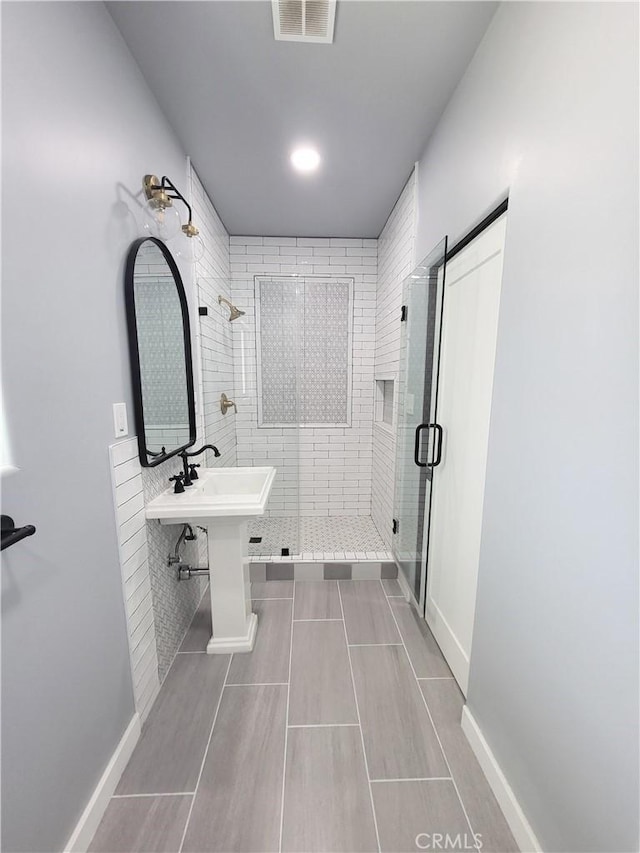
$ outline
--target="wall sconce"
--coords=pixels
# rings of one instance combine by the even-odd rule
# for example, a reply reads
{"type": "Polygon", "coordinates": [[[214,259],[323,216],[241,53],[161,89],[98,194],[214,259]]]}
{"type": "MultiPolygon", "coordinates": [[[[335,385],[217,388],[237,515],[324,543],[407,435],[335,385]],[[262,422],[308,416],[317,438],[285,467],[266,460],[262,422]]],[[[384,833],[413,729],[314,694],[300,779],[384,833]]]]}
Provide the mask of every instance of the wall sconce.
{"type": "Polygon", "coordinates": [[[176,253],[194,262],[200,260],[204,254],[205,248],[198,229],[192,222],[192,210],[190,205],[168,177],[164,175],[160,181],[156,175],[146,174],[143,179],[143,188],[147,201],[146,210],[152,229],[159,238],[166,242],[179,234],[180,230],[188,239],[188,248],[177,249],[176,253]],[[188,222],[183,225],[178,212],[173,204],[173,200],[181,200],[188,210],[188,222]]]}

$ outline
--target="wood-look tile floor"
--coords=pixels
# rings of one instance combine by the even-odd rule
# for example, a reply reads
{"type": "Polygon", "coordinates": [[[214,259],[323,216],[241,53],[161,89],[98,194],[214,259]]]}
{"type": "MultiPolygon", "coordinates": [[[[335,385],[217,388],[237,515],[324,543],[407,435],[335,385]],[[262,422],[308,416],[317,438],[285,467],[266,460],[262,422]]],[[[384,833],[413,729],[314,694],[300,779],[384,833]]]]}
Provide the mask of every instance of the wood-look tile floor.
{"type": "Polygon", "coordinates": [[[254,652],[235,656],[208,656],[205,651],[210,629],[209,594],[204,597],[143,730],[143,734],[89,849],[97,853],[232,853],[236,851],[310,853],[363,851],[418,852],[429,835],[450,836],[453,851],[471,849],[478,834],[487,853],[512,853],[518,849],[503,816],[459,725],[464,700],[428,628],[402,596],[397,581],[275,581],[254,585],[254,608],[260,617],[254,652]]]}

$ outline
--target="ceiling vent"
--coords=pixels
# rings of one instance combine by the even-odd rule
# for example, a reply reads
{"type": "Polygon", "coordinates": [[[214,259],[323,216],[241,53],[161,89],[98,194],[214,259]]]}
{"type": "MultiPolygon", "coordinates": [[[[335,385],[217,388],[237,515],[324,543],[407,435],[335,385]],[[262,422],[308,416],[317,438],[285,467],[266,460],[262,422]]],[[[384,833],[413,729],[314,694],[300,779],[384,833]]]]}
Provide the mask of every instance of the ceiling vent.
{"type": "Polygon", "coordinates": [[[275,40],[281,40],[314,43],[333,43],[336,4],[336,0],[272,0],[272,4],[275,40]]]}

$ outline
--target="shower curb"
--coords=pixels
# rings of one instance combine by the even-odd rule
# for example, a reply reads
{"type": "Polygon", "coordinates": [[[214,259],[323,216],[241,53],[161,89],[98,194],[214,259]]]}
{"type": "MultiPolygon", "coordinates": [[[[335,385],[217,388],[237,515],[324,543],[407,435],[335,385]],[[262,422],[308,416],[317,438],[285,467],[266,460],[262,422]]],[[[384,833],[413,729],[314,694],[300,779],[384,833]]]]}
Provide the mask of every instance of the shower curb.
{"type": "Polygon", "coordinates": [[[309,561],[292,559],[284,561],[276,559],[268,560],[263,558],[258,561],[254,559],[250,564],[250,581],[255,582],[261,582],[279,580],[367,580],[390,579],[396,578],[398,573],[396,563],[391,560],[383,561],[353,560],[309,561]]]}

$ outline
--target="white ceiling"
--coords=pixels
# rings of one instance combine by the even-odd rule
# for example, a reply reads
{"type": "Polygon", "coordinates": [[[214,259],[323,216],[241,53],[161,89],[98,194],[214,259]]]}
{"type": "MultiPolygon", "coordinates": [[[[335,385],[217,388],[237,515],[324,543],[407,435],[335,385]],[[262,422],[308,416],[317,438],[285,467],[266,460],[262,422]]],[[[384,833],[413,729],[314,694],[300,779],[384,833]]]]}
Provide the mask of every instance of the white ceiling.
{"type": "MultiPolygon", "coordinates": [[[[131,0],[106,4],[161,106],[181,140],[229,232],[242,235],[378,237],[394,203],[482,37],[498,4],[491,2],[429,2],[425,0],[338,0],[334,43],[330,45],[275,42],[269,0],[232,0],[163,2],[131,0]],[[287,160],[292,146],[301,141],[314,142],[324,159],[318,172],[306,177],[293,172],[287,160]]],[[[150,172],[159,167],[149,162],[150,172]]]]}

